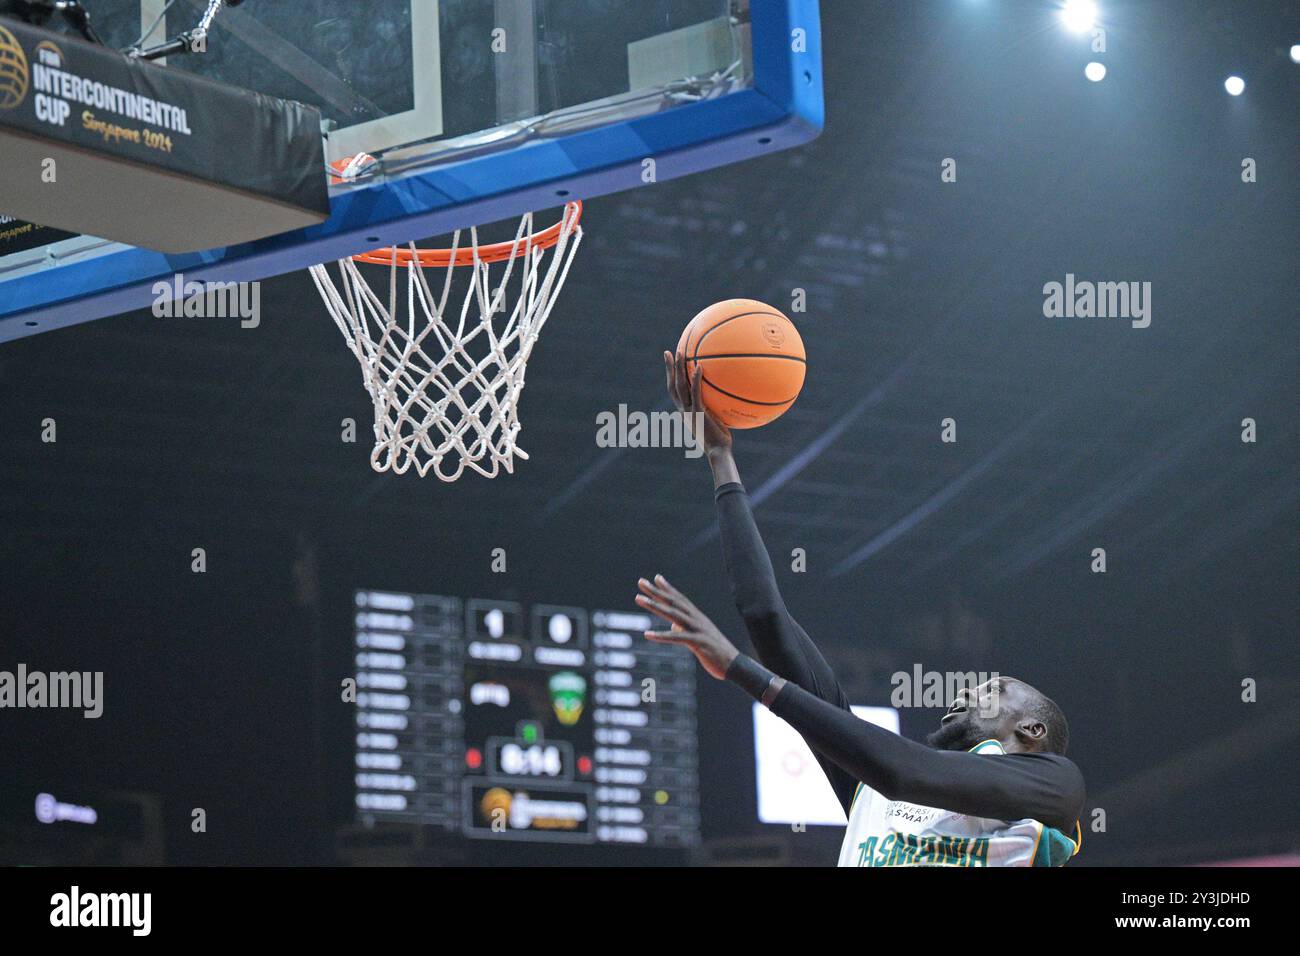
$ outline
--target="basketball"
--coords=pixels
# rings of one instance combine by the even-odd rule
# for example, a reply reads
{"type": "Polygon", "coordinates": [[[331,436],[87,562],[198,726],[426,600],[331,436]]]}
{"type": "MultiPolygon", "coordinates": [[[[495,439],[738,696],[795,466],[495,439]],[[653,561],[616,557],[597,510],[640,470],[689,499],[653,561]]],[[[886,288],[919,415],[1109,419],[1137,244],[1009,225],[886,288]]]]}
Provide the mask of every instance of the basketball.
{"type": "Polygon", "coordinates": [[[755,300],[732,299],[712,304],[697,314],[685,328],[677,346],[677,355],[685,356],[687,375],[693,378],[697,365],[702,369],[701,395],[705,408],[723,424],[736,429],[754,428],[775,420],[792,406],[805,382],[806,354],[800,335],[791,321],[776,308],[755,300]]]}

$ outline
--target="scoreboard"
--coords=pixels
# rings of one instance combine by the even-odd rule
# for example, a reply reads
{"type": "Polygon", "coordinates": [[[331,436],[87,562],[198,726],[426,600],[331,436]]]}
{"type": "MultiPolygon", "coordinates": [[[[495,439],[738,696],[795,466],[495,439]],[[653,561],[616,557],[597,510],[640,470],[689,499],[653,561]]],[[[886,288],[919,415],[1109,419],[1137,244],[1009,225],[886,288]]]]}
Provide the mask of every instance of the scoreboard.
{"type": "Polygon", "coordinates": [[[373,590],[355,592],[355,655],[357,690],[355,741],[356,813],[363,825],[386,821],[425,824],[476,839],[523,840],[681,848],[699,843],[699,801],[694,658],[682,648],[646,641],[641,633],[653,623],[646,614],[373,590]]]}

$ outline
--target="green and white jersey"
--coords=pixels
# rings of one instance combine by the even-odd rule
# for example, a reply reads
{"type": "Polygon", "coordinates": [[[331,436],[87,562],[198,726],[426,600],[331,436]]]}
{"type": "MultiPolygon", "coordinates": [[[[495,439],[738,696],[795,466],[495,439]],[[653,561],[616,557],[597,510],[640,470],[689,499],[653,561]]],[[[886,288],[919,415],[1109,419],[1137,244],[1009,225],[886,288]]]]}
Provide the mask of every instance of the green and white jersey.
{"type": "MultiPolygon", "coordinates": [[[[883,866],[1061,866],[1078,851],[1082,834],[1076,822],[1073,838],[1030,818],[1012,821],[979,818],[897,800],[890,800],[860,783],[853,800],[838,863],[840,867],[883,866]]],[[[971,749],[971,754],[1005,754],[1002,744],[990,739],[971,749]]]]}

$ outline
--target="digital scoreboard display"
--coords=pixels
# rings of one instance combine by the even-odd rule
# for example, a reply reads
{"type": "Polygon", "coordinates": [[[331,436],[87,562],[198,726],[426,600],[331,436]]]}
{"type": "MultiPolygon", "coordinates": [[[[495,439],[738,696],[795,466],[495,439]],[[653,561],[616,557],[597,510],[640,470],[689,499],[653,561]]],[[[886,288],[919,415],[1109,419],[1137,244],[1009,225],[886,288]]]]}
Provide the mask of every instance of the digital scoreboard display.
{"type": "Polygon", "coordinates": [[[355,592],[355,658],[358,689],[355,744],[357,818],[364,824],[387,821],[432,825],[474,838],[620,844],[683,849],[699,842],[698,773],[694,659],[685,649],[646,641],[642,636],[653,620],[640,613],[366,590],[355,592]]]}

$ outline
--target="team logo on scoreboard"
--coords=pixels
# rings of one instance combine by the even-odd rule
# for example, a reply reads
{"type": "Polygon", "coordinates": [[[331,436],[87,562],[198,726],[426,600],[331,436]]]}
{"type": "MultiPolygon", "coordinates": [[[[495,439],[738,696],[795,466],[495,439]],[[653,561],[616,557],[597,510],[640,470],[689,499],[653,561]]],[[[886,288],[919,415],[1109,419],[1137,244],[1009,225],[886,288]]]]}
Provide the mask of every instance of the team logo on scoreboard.
{"type": "Polygon", "coordinates": [[[583,711],[587,687],[587,682],[581,675],[571,672],[561,672],[553,675],[548,682],[548,688],[554,713],[563,726],[573,726],[578,722],[583,711]]]}
{"type": "Polygon", "coordinates": [[[0,109],[13,109],[22,103],[28,91],[29,85],[29,70],[26,55],[14,34],[0,26],[0,109]]]}

